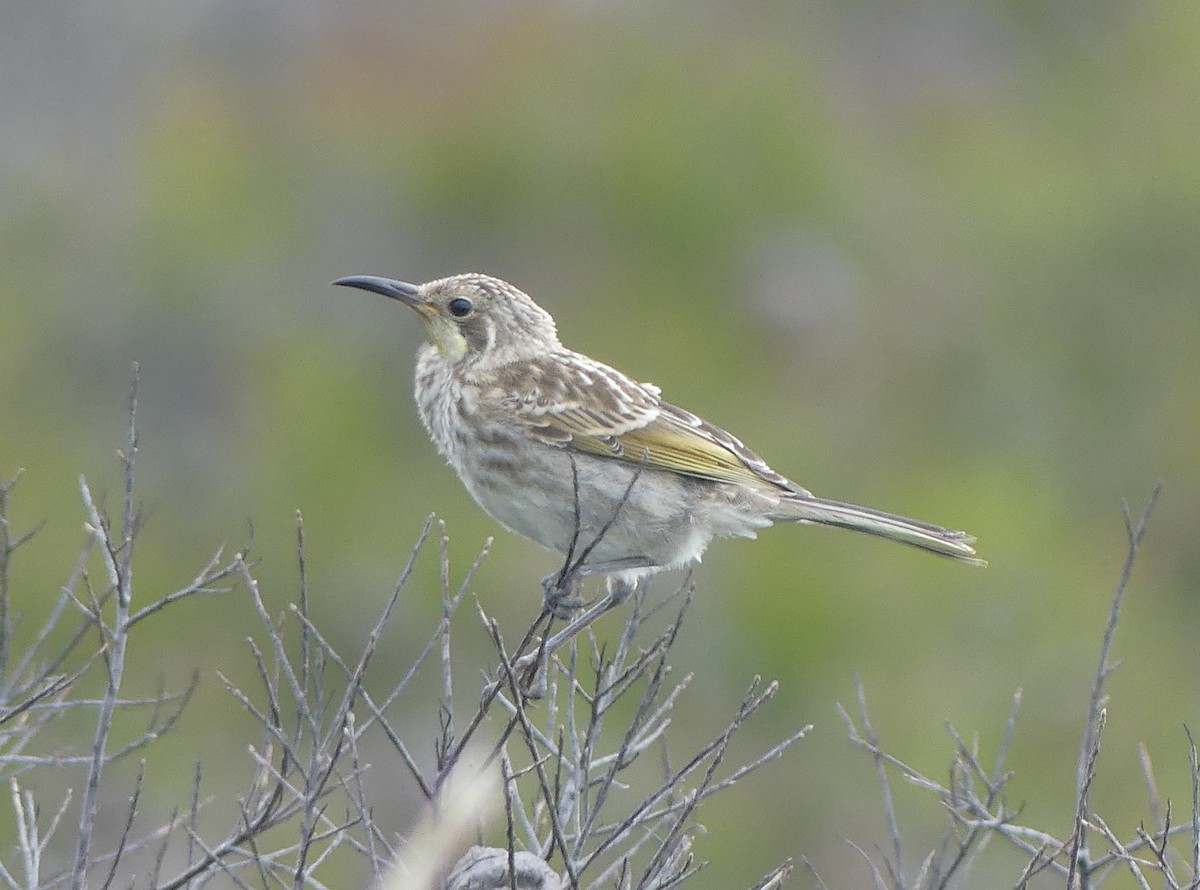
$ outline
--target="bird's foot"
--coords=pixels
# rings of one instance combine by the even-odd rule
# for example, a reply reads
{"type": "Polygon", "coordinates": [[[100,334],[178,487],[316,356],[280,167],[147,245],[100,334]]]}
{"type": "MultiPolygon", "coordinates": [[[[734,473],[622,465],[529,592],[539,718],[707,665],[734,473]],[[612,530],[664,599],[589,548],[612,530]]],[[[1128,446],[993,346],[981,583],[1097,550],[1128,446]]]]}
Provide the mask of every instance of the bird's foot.
{"type": "Polygon", "coordinates": [[[637,586],[637,578],[644,570],[657,568],[653,560],[643,556],[632,556],[604,562],[578,564],[572,567],[566,566],[560,571],[542,578],[545,608],[558,619],[569,620],[580,610],[594,605],[595,601],[585,600],[577,595],[583,579],[592,576],[607,576],[607,607],[613,607],[622,603],[637,586]]]}
{"type": "Polygon", "coordinates": [[[577,611],[588,606],[589,602],[578,596],[582,580],[577,576],[563,577],[561,573],[554,573],[543,578],[541,583],[544,591],[544,607],[554,616],[568,622],[577,611]]]}

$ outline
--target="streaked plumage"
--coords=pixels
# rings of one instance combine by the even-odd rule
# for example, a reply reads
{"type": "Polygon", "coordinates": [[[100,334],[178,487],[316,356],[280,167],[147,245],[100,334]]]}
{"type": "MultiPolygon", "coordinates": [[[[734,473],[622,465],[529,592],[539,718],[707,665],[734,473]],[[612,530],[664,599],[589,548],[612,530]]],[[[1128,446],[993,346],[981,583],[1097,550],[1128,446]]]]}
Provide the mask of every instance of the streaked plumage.
{"type": "Polygon", "coordinates": [[[662,399],[658,386],[639,382],[560,343],[552,317],[514,286],[489,276],[465,274],[415,285],[365,275],[342,279],[334,283],[369,290],[406,303],[422,318],[430,341],[419,349],[414,391],[421,417],[434,443],[480,506],[501,524],[559,553],[567,553],[575,531],[577,483],[580,533],[576,554],[612,522],[587,560],[590,573],[609,575],[610,588],[627,589],[641,577],[699,560],[712,537],[754,537],[757,530],[780,520],[831,525],[884,537],[977,565],[970,535],[912,519],[817,497],[777,472],[733,435],[662,399]],[[616,510],[628,488],[627,502],[616,510]]]}

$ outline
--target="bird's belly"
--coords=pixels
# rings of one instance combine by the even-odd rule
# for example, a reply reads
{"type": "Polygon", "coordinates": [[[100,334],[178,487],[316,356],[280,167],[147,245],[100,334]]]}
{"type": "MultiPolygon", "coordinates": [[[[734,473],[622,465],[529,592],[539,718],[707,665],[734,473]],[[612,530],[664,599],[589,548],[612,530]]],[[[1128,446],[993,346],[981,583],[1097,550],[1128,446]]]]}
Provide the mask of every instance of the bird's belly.
{"type": "Polygon", "coordinates": [[[587,547],[592,547],[586,561],[592,564],[641,559],[658,568],[676,567],[698,560],[714,536],[753,536],[754,529],[771,523],[735,507],[720,485],[657,470],[641,470],[633,464],[583,454],[571,455],[555,447],[525,442],[521,448],[472,454],[464,462],[463,483],[477,503],[502,525],[554,551],[578,559],[587,547]]]}

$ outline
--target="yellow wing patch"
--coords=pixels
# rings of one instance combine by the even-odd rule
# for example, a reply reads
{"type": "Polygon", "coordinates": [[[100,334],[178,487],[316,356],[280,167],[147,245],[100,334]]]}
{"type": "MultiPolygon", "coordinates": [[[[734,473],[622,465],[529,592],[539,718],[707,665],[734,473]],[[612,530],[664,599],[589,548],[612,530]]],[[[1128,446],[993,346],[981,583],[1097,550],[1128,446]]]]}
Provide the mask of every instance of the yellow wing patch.
{"type": "Polygon", "coordinates": [[[694,429],[677,427],[660,419],[646,426],[614,437],[574,436],[569,445],[580,451],[646,465],[650,468],[666,470],[699,478],[740,484],[763,489],[774,489],[780,487],[752,470],[731,451],[694,429]]]}

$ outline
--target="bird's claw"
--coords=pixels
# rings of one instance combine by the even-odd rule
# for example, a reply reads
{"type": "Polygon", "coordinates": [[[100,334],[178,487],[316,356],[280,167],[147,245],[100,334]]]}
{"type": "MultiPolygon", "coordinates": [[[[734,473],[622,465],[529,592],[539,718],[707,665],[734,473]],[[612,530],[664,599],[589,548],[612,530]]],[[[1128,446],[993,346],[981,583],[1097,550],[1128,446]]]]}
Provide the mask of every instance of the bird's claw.
{"type": "Polygon", "coordinates": [[[577,611],[592,604],[577,595],[580,584],[579,580],[574,578],[563,579],[560,574],[556,573],[546,577],[542,581],[545,608],[555,617],[568,622],[577,611]]]}

